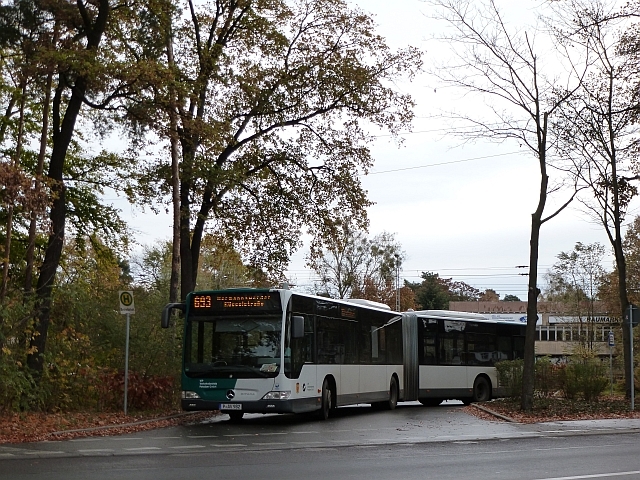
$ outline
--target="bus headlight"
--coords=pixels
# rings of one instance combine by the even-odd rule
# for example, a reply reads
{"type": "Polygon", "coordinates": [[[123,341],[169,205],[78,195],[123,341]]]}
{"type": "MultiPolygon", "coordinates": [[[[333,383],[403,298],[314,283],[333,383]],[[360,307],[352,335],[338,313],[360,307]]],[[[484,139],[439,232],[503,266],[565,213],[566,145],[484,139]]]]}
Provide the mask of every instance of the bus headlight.
{"type": "Polygon", "coordinates": [[[201,398],[198,393],[197,393],[193,391],[182,391],[182,399],[199,399],[201,398]]]}
{"type": "Polygon", "coordinates": [[[263,400],[288,400],[291,394],[291,391],[272,391],[268,393],[263,397],[263,400]]]}

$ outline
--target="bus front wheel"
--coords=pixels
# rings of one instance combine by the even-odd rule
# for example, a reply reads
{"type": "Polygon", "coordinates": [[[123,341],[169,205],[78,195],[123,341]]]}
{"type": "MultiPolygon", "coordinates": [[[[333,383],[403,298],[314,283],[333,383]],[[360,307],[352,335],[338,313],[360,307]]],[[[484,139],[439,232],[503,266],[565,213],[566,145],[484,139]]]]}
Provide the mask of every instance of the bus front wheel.
{"type": "Polygon", "coordinates": [[[332,407],[333,409],[332,400],[332,394],[330,382],[326,378],[323,383],[322,390],[321,404],[320,417],[321,420],[326,420],[329,418],[332,407]]]}

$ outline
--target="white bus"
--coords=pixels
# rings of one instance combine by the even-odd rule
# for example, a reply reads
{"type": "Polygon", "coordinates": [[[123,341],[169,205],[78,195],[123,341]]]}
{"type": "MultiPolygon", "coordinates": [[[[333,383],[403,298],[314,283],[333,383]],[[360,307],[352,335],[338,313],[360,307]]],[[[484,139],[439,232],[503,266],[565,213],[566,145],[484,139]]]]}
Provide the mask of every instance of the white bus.
{"type": "Polygon", "coordinates": [[[362,403],[393,409],[404,396],[402,315],[372,302],[357,303],[295,293],[287,289],[234,289],[221,291],[193,292],[187,295],[185,304],[169,304],[163,310],[162,327],[168,327],[171,310],[177,308],[185,312],[181,403],[183,410],[219,410],[230,415],[232,420],[240,420],[245,412],[264,413],[307,412],[318,411],[321,418],[327,419],[332,410],[338,406],[362,403]]]}
{"type": "Polygon", "coordinates": [[[464,402],[485,401],[501,394],[494,365],[496,361],[522,357],[525,325],[490,320],[480,315],[447,311],[393,312],[387,307],[373,302],[336,300],[293,292],[287,289],[232,289],[189,293],[185,303],[169,304],[163,309],[162,326],[168,328],[171,309],[184,311],[184,329],[181,406],[185,410],[221,410],[237,422],[246,413],[299,413],[316,411],[325,420],[337,406],[369,403],[376,407],[394,409],[399,401],[418,400],[425,405],[436,405],[446,399],[458,399],[464,402]]]}

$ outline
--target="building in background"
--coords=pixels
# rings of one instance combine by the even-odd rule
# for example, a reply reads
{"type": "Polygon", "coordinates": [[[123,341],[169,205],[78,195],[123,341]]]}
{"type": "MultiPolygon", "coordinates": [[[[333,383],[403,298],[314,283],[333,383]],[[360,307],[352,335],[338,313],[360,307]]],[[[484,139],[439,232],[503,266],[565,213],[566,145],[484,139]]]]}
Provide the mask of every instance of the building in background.
{"type": "MultiPolygon", "coordinates": [[[[536,356],[547,356],[559,360],[572,354],[578,348],[584,347],[594,351],[599,356],[608,357],[610,353],[609,340],[609,333],[620,328],[620,319],[609,316],[601,302],[595,302],[583,305],[579,308],[558,302],[539,302],[536,332],[536,356]]],[[[485,315],[490,319],[526,323],[527,302],[483,301],[474,302],[449,302],[449,310],[478,313],[485,315]]]]}

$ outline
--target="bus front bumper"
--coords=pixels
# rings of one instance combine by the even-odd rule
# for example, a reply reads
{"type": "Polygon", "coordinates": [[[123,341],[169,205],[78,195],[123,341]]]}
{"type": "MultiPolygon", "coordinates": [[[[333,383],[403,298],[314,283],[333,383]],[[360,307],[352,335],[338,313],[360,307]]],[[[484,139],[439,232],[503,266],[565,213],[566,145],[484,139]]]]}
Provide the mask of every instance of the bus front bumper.
{"type": "Polygon", "coordinates": [[[212,401],[200,399],[181,399],[181,408],[186,411],[217,410],[223,413],[235,412],[252,413],[299,413],[315,411],[320,407],[320,398],[305,398],[307,399],[283,400],[263,400],[248,402],[231,402],[222,404],[218,401],[212,401]]]}

